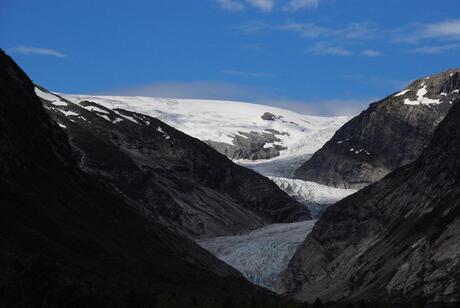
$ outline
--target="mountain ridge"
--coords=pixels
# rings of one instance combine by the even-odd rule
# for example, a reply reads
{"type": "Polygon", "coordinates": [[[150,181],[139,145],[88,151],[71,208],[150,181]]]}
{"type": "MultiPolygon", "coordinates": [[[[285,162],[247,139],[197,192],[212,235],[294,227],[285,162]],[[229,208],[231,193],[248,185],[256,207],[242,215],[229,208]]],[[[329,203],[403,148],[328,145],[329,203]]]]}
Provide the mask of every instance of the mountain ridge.
{"type": "Polygon", "coordinates": [[[429,142],[436,127],[445,116],[450,108],[453,102],[460,98],[460,69],[454,69],[416,80],[409,85],[405,90],[395,93],[380,101],[370,104],[369,108],[352,119],[339,129],[331,139],[307,161],[295,171],[295,178],[341,188],[359,189],[379,180],[396,168],[414,161],[429,142]]]}

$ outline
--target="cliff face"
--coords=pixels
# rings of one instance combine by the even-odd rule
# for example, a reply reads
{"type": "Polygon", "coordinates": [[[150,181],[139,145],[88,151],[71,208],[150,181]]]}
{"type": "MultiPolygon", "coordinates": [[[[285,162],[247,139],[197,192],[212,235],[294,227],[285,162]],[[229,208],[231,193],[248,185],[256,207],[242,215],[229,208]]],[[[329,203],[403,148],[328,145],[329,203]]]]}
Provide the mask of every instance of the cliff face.
{"type": "Polygon", "coordinates": [[[395,171],[380,181],[335,204],[327,210],[291,261],[288,268],[279,279],[278,286],[281,291],[303,300],[314,301],[318,296],[324,300],[354,301],[359,300],[412,303],[423,302],[460,302],[460,296],[460,157],[460,105],[456,103],[436,131],[430,144],[416,161],[395,171]]]}
{"type": "Polygon", "coordinates": [[[328,142],[295,172],[295,177],[300,179],[317,182],[323,184],[343,188],[359,189],[379,180],[395,169],[415,160],[430,141],[436,127],[445,116],[455,100],[460,98],[460,69],[445,72],[415,81],[406,89],[379,102],[371,104],[367,110],[351,120],[338,130],[332,139],[328,142]]]}
{"type": "Polygon", "coordinates": [[[235,234],[251,230],[272,223],[300,221],[310,218],[308,210],[298,202],[292,199],[271,181],[255,172],[235,164],[226,157],[204,143],[181,132],[150,116],[121,109],[109,109],[90,101],[83,101],[78,104],[72,103],[59,96],[37,89],[49,114],[61,125],[68,136],[81,168],[103,182],[109,184],[135,204],[149,217],[173,230],[194,238],[204,238],[214,236],[235,234]]]}
{"type": "Polygon", "coordinates": [[[74,159],[65,134],[53,120],[47,115],[34,91],[34,85],[19,67],[0,50],[0,303],[6,307],[108,307],[185,306],[191,304],[215,307],[222,306],[225,299],[230,298],[236,305],[248,303],[250,299],[274,304],[283,301],[250,285],[233,269],[215,258],[188,239],[167,230],[138,212],[128,200],[81,171],[74,159]]]}

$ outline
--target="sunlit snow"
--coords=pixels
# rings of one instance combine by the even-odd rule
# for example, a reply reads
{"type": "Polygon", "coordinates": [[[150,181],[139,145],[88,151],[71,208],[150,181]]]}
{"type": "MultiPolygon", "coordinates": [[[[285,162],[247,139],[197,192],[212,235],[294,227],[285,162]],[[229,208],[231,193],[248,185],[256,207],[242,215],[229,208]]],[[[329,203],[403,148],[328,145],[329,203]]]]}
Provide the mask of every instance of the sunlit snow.
{"type": "MultiPolygon", "coordinates": [[[[61,94],[65,98],[75,103],[79,103],[83,101],[90,101],[110,109],[123,109],[148,115],[159,119],[185,133],[204,141],[212,141],[233,144],[233,140],[236,135],[244,137],[244,133],[254,132],[259,133],[267,133],[267,130],[275,130],[281,133],[276,137],[281,140],[275,144],[288,148],[282,151],[280,157],[313,153],[323,146],[332,136],[337,129],[350,119],[347,117],[325,117],[304,115],[284,109],[269,106],[240,102],[209,100],[181,99],[169,99],[148,97],[71,95],[61,94]],[[270,113],[276,116],[275,121],[263,120],[262,116],[266,113],[270,113]]],[[[134,118],[130,120],[137,122],[134,118]]]]}
{"type": "Polygon", "coordinates": [[[428,92],[427,87],[423,82],[422,84],[422,88],[420,88],[417,92],[417,100],[413,101],[407,98],[404,100],[404,104],[409,105],[418,105],[422,104],[423,105],[440,104],[443,103],[438,99],[432,99],[425,97],[428,92]]]}

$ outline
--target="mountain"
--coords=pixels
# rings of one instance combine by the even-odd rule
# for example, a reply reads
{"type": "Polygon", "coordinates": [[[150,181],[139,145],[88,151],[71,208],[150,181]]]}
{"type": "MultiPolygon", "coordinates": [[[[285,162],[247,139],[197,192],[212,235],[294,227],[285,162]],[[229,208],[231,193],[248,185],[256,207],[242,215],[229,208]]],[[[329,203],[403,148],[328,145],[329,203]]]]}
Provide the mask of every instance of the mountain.
{"type": "Polygon", "coordinates": [[[34,90],[42,100],[47,111],[61,126],[67,134],[80,166],[86,172],[113,186],[118,191],[135,203],[150,217],[176,231],[194,238],[203,238],[241,233],[273,223],[290,222],[310,219],[308,209],[290,197],[268,179],[251,170],[247,169],[236,164],[204,143],[173,128],[157,119],[147,115],[116,108],[112,110],[91,101],[80,101],[75,104],[57,95],[48,92],[41,87],[34,90]]]}
{"type": "Polygon", "coordinates": [[[340,128],[330,140],[295,172],[296,178],[336,187],[358,189],[377,181],[398,167],[409,163],[415,160],[430,141],[435,129],[445,116],[454,101],[460,97],[460,69],[455,69],[417,80],[411,84],[403,91],[388,97],[381,101],[371,104],[369,108],[340,128]]]}
{"type": "Polygon", "coordinates": [[[324,300],[346,301],[395,302],[412,304],[419,303],[460,303],[460,105],[457,100],[435,132],[431,142],[416,161],[397,169],[380,181],[365,188],[328,208],[291,261],[288,268],[278,281],[279,290],[303,300],[313,301],[318,297],[324,300]]]}
{"type": "Polygon", "coordinates": [[[331,138],[335,131],[347,121],[349,117],[324,117],[303,115],[283,109],[269,106],[239,102],[223,101],[153,98],[149,97],[107,96],[69,95],[61,94],[66,99],[75,103],[90,101],[110,109],[122,109],[147,115],[156,118],[177,129],[189,135],[204,141],[218,151],[234,160],[264,160],[277,157],[281,158],[296,155],[312,154],[331,138]]]}
{"type": "Polygon", "coordinates": [[[253,306],[257,303],[270,306],[295,305],[251,285],[237,272],[202,249],[189,239],[171,232],[161,225],[149,219],[130,204],[123,196],[81,171],[74,159],[72,151],[64,132],[46,113],[34,91],[34,85],[13,60],[0,51],[0,268],[0,306],[5,307],[179,307],[201,306],[206,307],[253,306]]]}

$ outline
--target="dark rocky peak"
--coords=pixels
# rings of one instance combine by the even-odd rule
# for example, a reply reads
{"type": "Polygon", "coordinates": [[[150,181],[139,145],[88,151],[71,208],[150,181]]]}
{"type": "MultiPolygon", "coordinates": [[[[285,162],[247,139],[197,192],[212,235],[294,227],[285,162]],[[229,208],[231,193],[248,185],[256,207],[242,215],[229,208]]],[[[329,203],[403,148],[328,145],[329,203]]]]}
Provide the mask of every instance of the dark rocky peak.
{"type": "MultiPolygon", "coordinates": [[[[229,298],[237,306],[248,306],[250,301],[273,303],[275,308],[287,302],[251,285],[235,270],[212,256],[189,239],[169,231],[163,226],[148,218],[120,193],[79,169],[64,131],[48,115],[34,91],[34,85],[13,60],[0,50],[0,274],[0,301],[2,307],[162,307],[174,306],[186,307],[192,304],[201,307],[223,306],[225,299],[229,298]]],[[[62,115],[76,122],[78,117],[69,112],[75,112],[62,101],[51,97],[48,101],[60,106],[62,115]]]]}

